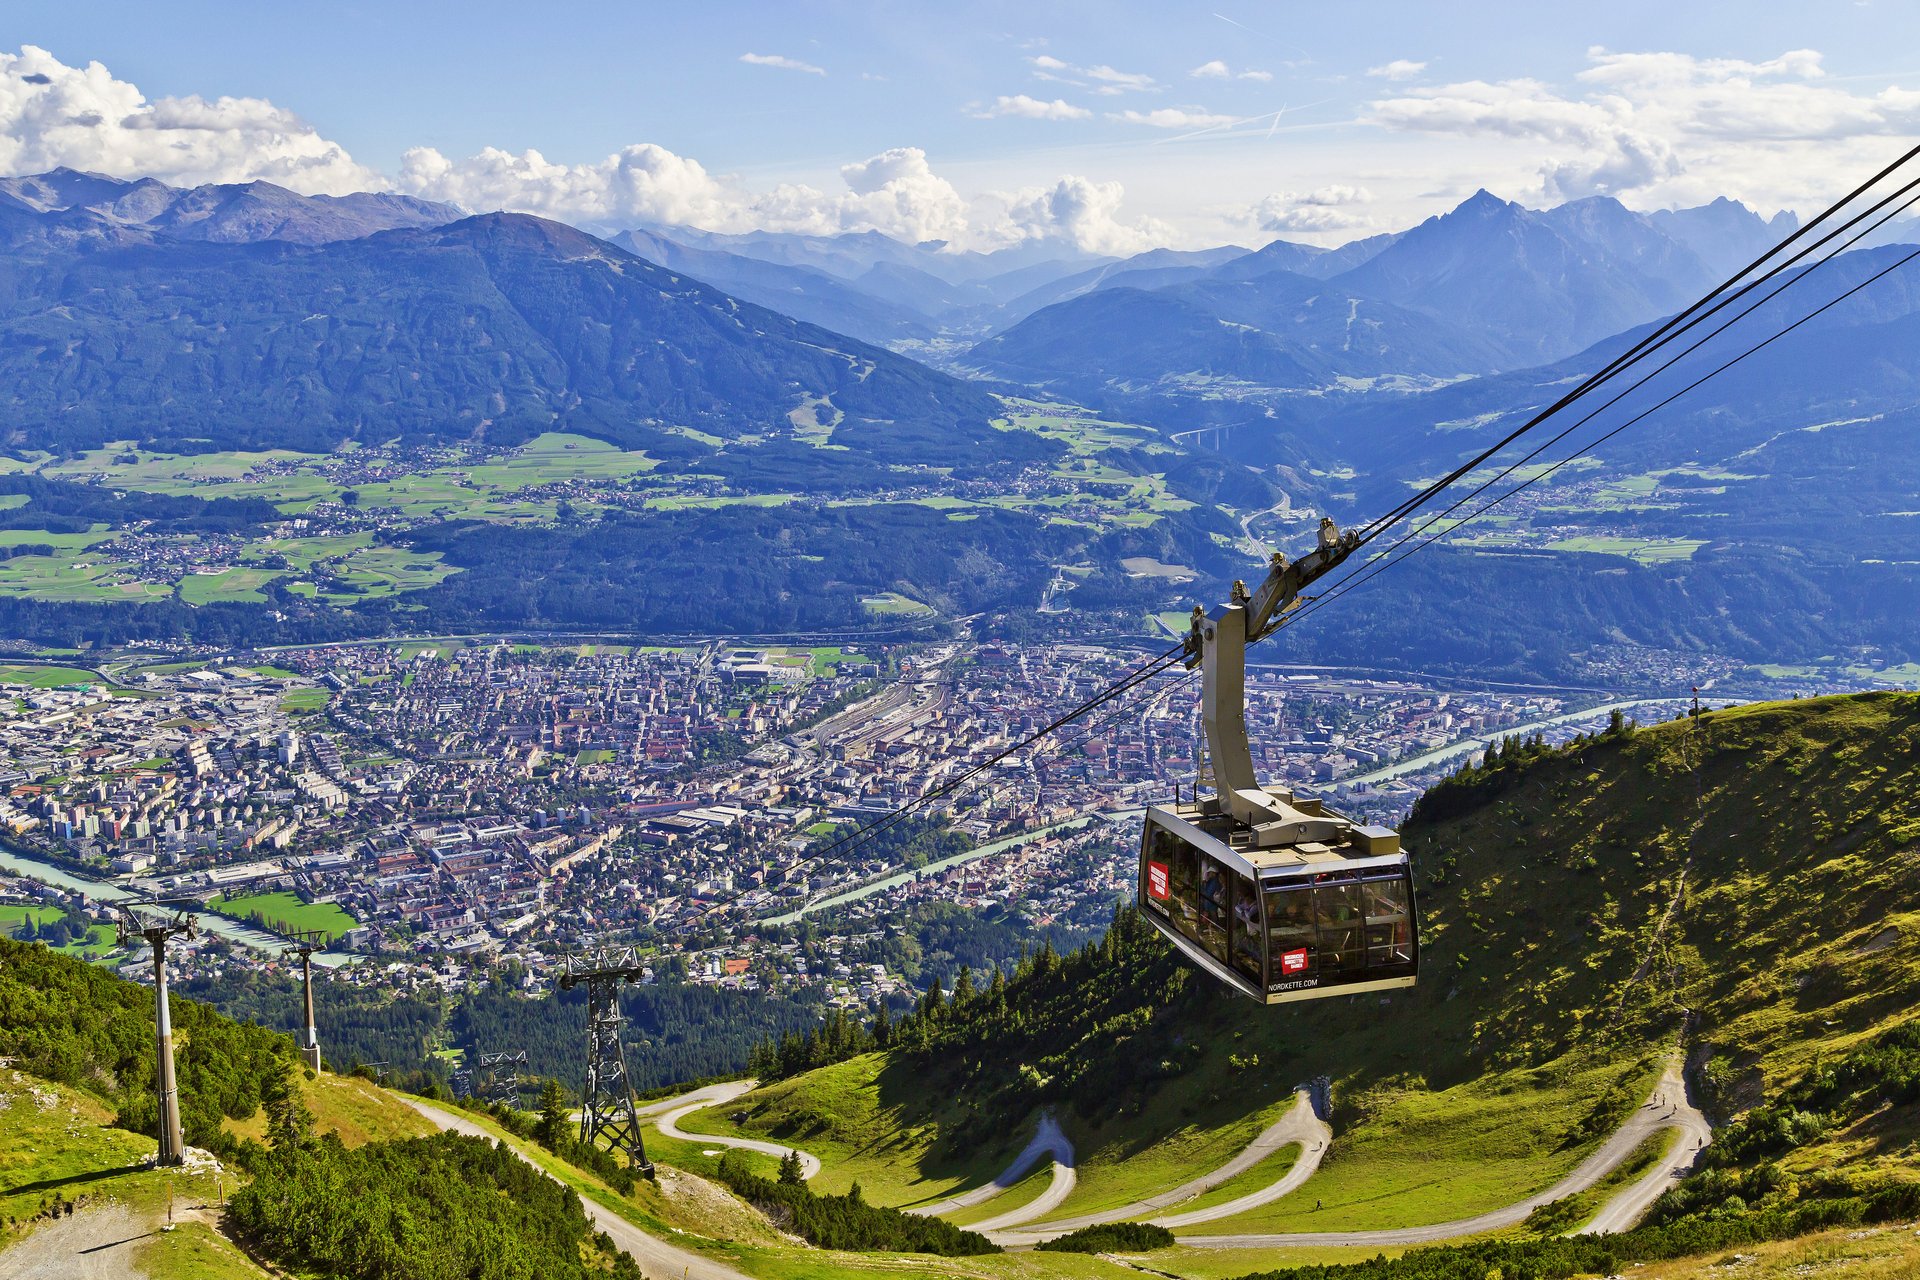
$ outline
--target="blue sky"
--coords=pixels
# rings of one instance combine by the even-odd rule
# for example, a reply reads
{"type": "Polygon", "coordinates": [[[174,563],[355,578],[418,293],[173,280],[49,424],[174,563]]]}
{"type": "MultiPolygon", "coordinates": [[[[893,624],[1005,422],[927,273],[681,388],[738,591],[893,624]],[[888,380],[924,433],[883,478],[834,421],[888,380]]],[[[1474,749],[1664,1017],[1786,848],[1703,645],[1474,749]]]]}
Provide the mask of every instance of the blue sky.
{"type": "Polygon", "coordinates": [[[16,77],[47,76],[0,94],[1,168],[33,168],[50,160],[180,181],[266,176],[310,191],[384,185],[481,207],[522,207],[595,226],[684,221],[721,229],[879,229],[990,245],[1043,234],[1104,251],[1290,236],[1329,242],[1404,225],[1483,187],[1535,204],[1604,192],[1641,206],[1695,202],[1725,192],[1762,207],[1808,207],[1849,171],[1920,133],[1920,13],[1914,5],[1822,0],[1801,4],[1245,4],[913,4],[876,2],[662,5],[50,3],[14,0],[0,36],[16,77]]]}

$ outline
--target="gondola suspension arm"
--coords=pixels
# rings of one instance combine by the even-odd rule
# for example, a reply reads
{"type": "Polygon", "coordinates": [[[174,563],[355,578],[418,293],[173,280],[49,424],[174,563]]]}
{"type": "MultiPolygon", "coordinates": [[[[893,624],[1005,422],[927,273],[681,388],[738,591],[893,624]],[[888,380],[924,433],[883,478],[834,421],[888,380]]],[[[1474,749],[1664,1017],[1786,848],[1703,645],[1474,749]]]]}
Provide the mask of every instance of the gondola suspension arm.
{"type": "Polygon", "coordinates": [[[1255,773],[1245,722],[1245,647],[1277,630],[1288,611],[1298,606],[1303,590],[1339,565],[1363,542],[1357,531],[1341,532],[1330,518],[1322,518],[1315,550],[1293,562],[1274,552],[1267,578],[1250,594],[1243,581],[1234,581],[1230,602],[1208,614],[1195,605],[1183,657],[1186,667],[1201,669],[1203,723],[1214,781],[1221,801],[1236,820],[1252,828],[1260,846],[1330,838],[1351,824],[1299,808],[1262,788],[1255,773]]]}

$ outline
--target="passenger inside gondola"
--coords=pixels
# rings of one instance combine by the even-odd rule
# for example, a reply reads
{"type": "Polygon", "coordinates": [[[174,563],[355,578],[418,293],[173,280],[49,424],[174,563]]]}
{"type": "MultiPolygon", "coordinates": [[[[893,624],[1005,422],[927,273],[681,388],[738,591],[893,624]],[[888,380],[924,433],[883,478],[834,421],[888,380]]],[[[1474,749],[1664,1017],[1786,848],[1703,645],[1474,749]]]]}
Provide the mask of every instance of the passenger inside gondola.
{"type": "Polygon", "coordinates": [[[1263,945],[1259,896],[1254,881],[1236,872],[1232,874],[1233,901],[1232,952],[1234,967],[1258,987],[1262,980],[1262,955],[1263,945]]]}
{"type": "Polygon", "coordinates": [[[1226,883],[1220,866],[1211,859],[1205,859],[1199,901],[1199,924],[1197,939],[1215,958],[1224,961],[1227,957],[1227,918],[1226,883]]]}

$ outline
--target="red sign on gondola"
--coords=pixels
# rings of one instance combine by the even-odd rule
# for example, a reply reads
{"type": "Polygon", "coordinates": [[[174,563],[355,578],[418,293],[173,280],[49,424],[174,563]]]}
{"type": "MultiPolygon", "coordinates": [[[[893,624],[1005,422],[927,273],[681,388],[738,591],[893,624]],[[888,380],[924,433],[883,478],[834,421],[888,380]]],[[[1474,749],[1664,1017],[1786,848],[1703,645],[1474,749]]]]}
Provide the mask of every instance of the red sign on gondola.
{"type": "Polygon", "coordinates": [[[1169,869],[1166,863],[1148,862],[1148,890],[1150,897],[1165,901],[1169,896],[1169,869]]]}
{"type": "Polygon", "coordinates": [[[1307,948],[1300,948],[1283,953],[1280,959],[1280,972],[1284,975],[1298,974],[1308,969],[1309,955],[1307,948]]]}

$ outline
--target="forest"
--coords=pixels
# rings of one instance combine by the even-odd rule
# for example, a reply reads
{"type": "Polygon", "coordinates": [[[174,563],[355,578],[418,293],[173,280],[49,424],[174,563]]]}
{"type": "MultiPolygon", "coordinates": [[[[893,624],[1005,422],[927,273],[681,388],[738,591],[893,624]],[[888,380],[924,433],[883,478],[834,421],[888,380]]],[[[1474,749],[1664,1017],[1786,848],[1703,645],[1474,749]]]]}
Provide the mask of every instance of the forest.
{"type": "MultiPolygon", "coordinates": [[[[101,969],[36,944],[0,937],[0,1057],[10,1058],[23,1071],[90,1093],[118,1107],[121,1127],[149,1134],[157,1133],[157,1111],[153,1094],[155,1049],[152,993],[101,969]]],[[[183,1132],[188,1144],[221,1152],[233,1148],[222,1120],[252,1117],[292,1049],[291,1039],[250,1023],[233,1021],[195,1000],[175,999],[172,1008],[183,1132]]]]}
{"type": "Polygon", "coordinates": [[[575,1192],[518,1157],[504,1145],[455,1134],[373,1143],[349,1150],[330,1134],[317,1138],[296,1128],[252,1161],[253,1181],[233,1196],[230,1211],[235,1230],[251,1249],[287,1268],[351,1280],[572,1280],[641,1280],[639,1268],[604,1235],[596,1235],[575,1192]]]}

